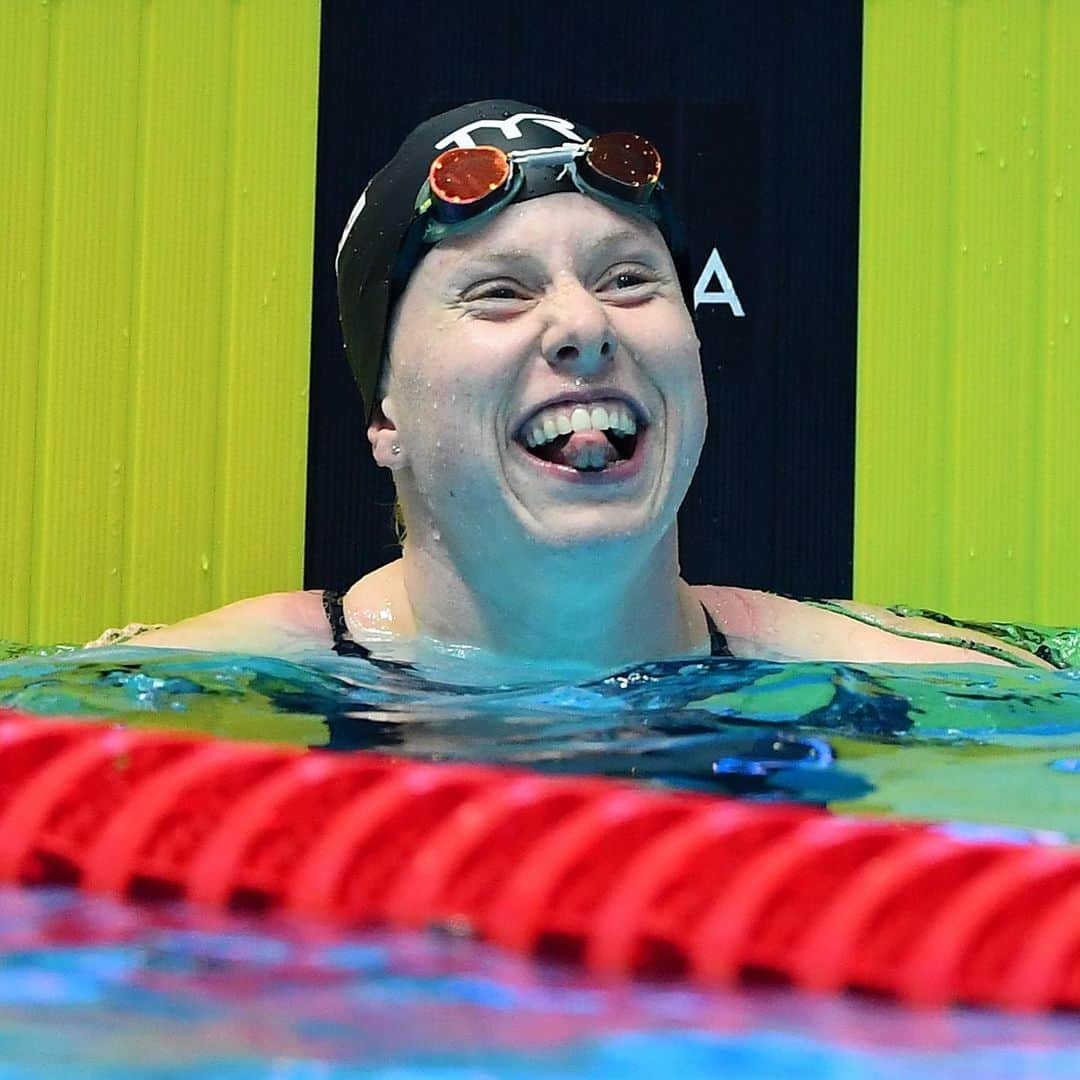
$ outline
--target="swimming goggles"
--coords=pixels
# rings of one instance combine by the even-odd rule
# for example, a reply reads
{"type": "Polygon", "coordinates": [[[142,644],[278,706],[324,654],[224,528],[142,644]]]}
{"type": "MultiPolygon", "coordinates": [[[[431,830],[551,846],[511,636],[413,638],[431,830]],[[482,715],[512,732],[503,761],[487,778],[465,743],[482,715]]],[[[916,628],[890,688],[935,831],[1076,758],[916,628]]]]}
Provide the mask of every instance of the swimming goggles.
{"type": "Polygon", "coordinates": [[[579,192],[621,208],[628,205],[656,221],[660,210],[649,204],[661,173],[661,155],[649,140],[633,133],[617,132],[595,136],[583,143],[507,152],[492,145],[449,149],[435,157],[413,207],[418,217],[427,218],[422,242],[432,244],[498,211],[515,199],[524,182],[525,171],[530,168],[564,166],[557,179],[568,175],[579,192]]]}

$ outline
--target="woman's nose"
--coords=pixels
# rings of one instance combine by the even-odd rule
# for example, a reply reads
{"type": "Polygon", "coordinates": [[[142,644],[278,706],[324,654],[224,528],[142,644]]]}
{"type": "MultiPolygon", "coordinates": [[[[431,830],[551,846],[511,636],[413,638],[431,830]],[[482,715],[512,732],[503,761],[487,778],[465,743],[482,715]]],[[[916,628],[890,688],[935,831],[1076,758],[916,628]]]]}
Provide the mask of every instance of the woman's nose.
{"type": "Polygon", "coordinates": [[[552,299],[554,315],[543,337],[542,348],[545,359],[553,367],[576,376],[588,377],[597,374],[612,362],[615,356],[617,343],[603,304],[584,287],[578,285],[562,291],[561,295],[552,299]]]}

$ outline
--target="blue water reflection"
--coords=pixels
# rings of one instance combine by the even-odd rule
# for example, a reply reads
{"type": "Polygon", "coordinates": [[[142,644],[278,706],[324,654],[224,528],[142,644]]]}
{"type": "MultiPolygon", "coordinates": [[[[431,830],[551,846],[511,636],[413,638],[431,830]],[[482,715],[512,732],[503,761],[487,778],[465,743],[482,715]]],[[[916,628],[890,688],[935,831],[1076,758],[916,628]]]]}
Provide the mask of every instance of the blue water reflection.
{"type": "Polygon", "coordinates": [[[1075,1077],[1080,1063],[1080,1030],[1069,1018],[1006,1016],[968,1010],[927,1014],[873,1002],[769,990],[704,993],[671,986],[605,985],[453,938],[414,934],[342,935],[302,921],[246,921],[186,908],[136,908],[68,893],[0,890],[0,1075],[107,1077],[483,1077],[774,1077],[1075,1077]]]}
{"type": "Polygon", "coordinates": [[[1070,763],[1080,759],[1080,669],[1045,671],[987,666],[795,664],[716,659],[645,664],[583,685],[463,686],[436,681],[409,668],[322,655],[305,661],[122,648],[21,658],[0,663],[0,703],[40,713],[119,717],[133,726],[173,728],[346,751],[377,749],[424,759],[508,763],[552,773],[601,774],[763,801],[792,800],[852,811],[993,825],[1080,838],[1080,778],[1070,763]]]}
{"type": "MultiPolygon", "coordinates": [[[[768,989],[705,993],[678,986],[606,985],[451,937],[408,934],[351,935],[300,922],[243,920],[185,908],[135,908],[66,893],[0,891],[0,1077],[454,1077],[679,1077],[1072,1078],[1080,1075],[1080,1028],[1073,1018],[1005,1016],[972,1010],[926,1013],[863,1000],[768,989]]],[[[935,820],[954,836],[1058,844],[1080,834],[1080,670],[1040,671],[994,667],[866,666],[702,660],[648,664],[585,684],[465,687],[399,667],[322,656],[305,662],[114,647],[92,653],[31,654],[0,662],[0,703],[47,715],[108,716],[135,727],[176,729],[346,751],[385,750],[422,759],[505,762],[553,773],[596,773],[762,801],[791,799],[857,813],[935,820]]]]}

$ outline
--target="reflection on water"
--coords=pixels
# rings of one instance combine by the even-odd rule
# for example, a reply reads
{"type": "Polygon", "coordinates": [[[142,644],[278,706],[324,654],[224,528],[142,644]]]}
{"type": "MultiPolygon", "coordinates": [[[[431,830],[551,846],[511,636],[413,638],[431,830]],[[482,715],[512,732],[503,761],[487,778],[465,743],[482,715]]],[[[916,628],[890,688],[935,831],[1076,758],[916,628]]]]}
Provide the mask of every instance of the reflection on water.
{"type": "Polygon", "coordinates": [[[1080,772],[1069,764],[1080,758],[1080,669],[1049,671],[980,665],[940,666],[780,663],[712,658],[646,664],[581,685],[467,687],[438,681],[410,667],[321,654],[302,661],[116,647],[108,650],[25,655],[0,664],[0,703],[41,713],[113,716],[133,726],[177,729],[347,751],[377,749],[429,760],[465,760],[519,764],[551,773],[595,773],[761,800],[796,800],[850,811],[1014,827],[1077,838],[1080,834],[1080,772]]]}
{"type": "MultiPolygon", "coordinates": [[[[5,1075],[105,1078],[420,1077],[465,1078],[799,1076],[914,1078],[1028,1076],[1059,1080],[1080,1076],[1080,1030],[1074,1017],[1009,1017],[969,1009],[927,1014],[872,1001],[763,989],[720,994],[677,986],[611,985],[497,953],[473,941],[413,934],[351,934],[290,920],[248,921],[189,908],[135,908],[71,894],[0,891],[0,1029],[5,1075]]],[[[1080,670],[791,664],[709,659],[648,664],[585,684],[470,688],[437,681],[406,668],[322,655],[306,662],[118,647],[90,652],[29,653],[0,662],[0,704],[52,715],[110,716],[134,727],[168,728],[350,751],[373,748],[425,759],[511,762],[550,772],[594,772],[763,800],[792,799],[857,812],[938,819],[964,835],[1010,835],[1021,842],[1080,837],[1080,670]]]]}
{"type": "Polygon", "coordinates": [[[414,934],[344,934],[295,920],[246,921],[188,908],[136,908],[62,892],[0,891],[0,1024],[5,1076],[247,1078],[443,1077],[500,1080],[575,1076],[712,1078],[718,1076],[927,1078],[1074,1078],[1077,1074],[1077,1026],[1071,1018],[996,1015],[971,1009],[927,1014],[866,1000],[806,995],[766,988],[735,993],[690,991],[677,986],[607,985],[453,938],[414,934]]]}

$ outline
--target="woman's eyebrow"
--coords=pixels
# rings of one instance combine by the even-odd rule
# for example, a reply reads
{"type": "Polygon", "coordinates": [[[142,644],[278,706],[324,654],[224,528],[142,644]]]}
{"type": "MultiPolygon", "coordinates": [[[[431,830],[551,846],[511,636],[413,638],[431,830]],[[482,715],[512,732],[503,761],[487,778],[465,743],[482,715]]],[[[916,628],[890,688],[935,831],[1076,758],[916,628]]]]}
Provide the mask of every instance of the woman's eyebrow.
{"type": "Polygon", "coordinates": [[[631,230],[622,230],[599,236],[590,246],[588,253],[591,259],[595,261],[617,257],[618,259],[654,263],[662,259],[662,252],[659,244],[639,232],[631,230]]]}
{"type": "Polygon", "coordinates": [[[626,243],[633,244],[643,249],[652,247],[647,238],[637,231],[629,229],[623,229],[601,234],[594,242],[593,246],[598,247],[602,245],[616,245],[626,243]]]}
{"type": "MultiPolygon", "coordinates": [[[[480,273],[519,271],[525,270],[544,271],[545,265],[544,259],[533,252],[516,248],[492,248],[465,254],[453,271],[454,278],[480,273]]],[[[646,259],[658,257],[655,244],[635,230],[623,229],[601,234],[590,241],[586,254],[591,259],[611,258],[612,249],[623,249],[617,253],[624,258],[646,259]]]]}
{"type": "Polygon", "coordinates": [[[542,260],[538,259],[534,254],[520,250],[496,250],[483,251],[466,255],[453,270],[453,277],[460,277],[479,273],[496,272],[538,268],[542,266],[542,260]]]}

